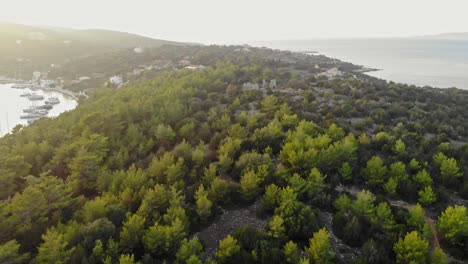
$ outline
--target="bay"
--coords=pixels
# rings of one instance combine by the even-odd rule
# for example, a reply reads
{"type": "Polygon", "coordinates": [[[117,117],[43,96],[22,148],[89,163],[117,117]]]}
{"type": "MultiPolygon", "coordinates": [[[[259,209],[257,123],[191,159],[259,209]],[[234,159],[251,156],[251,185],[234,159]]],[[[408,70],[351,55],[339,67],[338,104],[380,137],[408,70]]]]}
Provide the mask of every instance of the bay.
{"type": "Polygon", "coordinates": [[[33,91],[29,89],[15,89],[10,87],[14,84],[0,84],[0,136],[3,136],[12,130],[17,125],[28,125],[27,120],[19,118],[24,114],[23,110],[34,104],[39,105],[43,105],[48,98],[53,97],[57,97],[60,101],[60,103],[54,106],[49,112],[47,117],[51,118],[59,116],[63,112],[72,110],[77,106],[77,102],[71,97],[55,91],[47,91],[43,90],[33,91]],[[32,102],[28,98],[19,96],[25,92],[28,93],[34,93],[45,96],[43,100],[32,102]]]}

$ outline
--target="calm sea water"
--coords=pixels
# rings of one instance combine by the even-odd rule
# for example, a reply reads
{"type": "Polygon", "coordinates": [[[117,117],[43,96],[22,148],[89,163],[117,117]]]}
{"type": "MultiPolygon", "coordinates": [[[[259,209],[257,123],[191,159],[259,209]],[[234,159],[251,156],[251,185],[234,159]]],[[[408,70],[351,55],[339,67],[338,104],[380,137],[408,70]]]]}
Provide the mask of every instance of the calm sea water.
{"type": "MultiPolygon", "coordinates": [[[[20,124],[27,125],[27,120],[20,119],[20,115],[24,115],[23,110],[31,106],[32,102],[28,99],[24,97],[20,97],[21,93],[27,92],[32,93],[32,91],[28,89],[15,89],[11,88],[11,84],[4,85],[0,83],[0,137],[11,131],[16,125],[20,124]]],[[[48,117],[55,117],[64,112],[74,109],[78,103],[68,96],[62,94],[54,91],[34,91],[35,93],[44,95],[45,99],[52,97],[58,97],[61,104],[55,105],[53,109],[49,111],[48,117]]],[[[44,100],[40,101],[35,101],[37,105],[44,105],[44,100]]]]}
{"type": "Polygon", "coordinates": [[[468,89],[468,40],[449,40],[415,39],[350,39],[314,40],[272,41],[254,44],[275,48],[296,51],[315,51],[327,56],[367,67],[381,69],[381,71],[367,73],[373,76],[392,81],[417,85],[426,85],[443,88],[454,87],[468,89]]]}

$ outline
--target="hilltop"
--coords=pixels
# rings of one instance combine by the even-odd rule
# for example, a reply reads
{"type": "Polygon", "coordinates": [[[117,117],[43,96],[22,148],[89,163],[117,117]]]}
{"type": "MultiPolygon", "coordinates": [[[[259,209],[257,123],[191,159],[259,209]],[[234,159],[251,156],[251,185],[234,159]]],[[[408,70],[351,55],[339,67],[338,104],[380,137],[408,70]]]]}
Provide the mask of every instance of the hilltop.
{"type": "Polygon", "coordinates": [[[140,48],[149,48],[158,47],[164,45],[194,45],[191,44],[150,38],[130,33],[96,29],[80,30],[75,29],[33,26],[17,24],[5,22],[0,22],[0,35],[2,36],[0,40],[0,75],[24,74],[30,77],[30,72],[37,70],[47,70],[51,64],[58,65],[77,58],[88,57],[93,55],[116,50],[140,48]]]}

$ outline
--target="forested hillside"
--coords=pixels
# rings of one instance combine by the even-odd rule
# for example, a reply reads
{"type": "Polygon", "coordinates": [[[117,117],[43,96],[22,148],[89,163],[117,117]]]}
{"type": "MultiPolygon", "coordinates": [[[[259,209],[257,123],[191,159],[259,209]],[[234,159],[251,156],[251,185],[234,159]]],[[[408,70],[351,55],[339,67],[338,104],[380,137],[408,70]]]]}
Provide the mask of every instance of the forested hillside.
{"type": "Polygon", "coordinates": [[[39,120],[29,127],[17,127],[13,133],[0,139],[0,263],[196,263],[430,263],[467,262],[468,256],[468,92],[454,89],[444,90],[388,83],[353,72],[357,67],[321,57],[254,48],[245,53],[237,47],[165,47],[164,57],[175,60],[189,56],[192,62],[208,66],[203,70],[163,70],[142,78],[120,89],[106,88],[99,89],[75,109],[56,118],[39,120]],[[333,79],[317,75],[317,67],[325,70],[336,65],[344,74],[333,79]],[[277,87],[246,89],[245,82],[259,83],[263,80],[277,80],[277,87]]]}
{"type": "Polygon", "coordinates": [[[172,45],[184,45],[181,43],[150,38],[128,33],[105,30],[79,30],[62,28],[42,27],[23,25],[4,22],[0,22],[0,32],[1,36],[0,43],[0,75],[8,75],[19,78],[31,78],[32,72],[37,70],[42,71],[54,70],[49,65],[54,64],[58,66],[71,60],[123,49],[134,49],[135,47],[148,48],[171,44],[172,45]]]}

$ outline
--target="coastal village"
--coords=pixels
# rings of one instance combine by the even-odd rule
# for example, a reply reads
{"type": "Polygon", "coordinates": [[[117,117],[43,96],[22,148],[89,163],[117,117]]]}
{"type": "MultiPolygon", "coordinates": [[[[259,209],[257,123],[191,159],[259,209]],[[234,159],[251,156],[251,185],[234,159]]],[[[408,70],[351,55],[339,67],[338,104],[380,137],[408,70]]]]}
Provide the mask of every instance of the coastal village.
{"type": "MultiPolygon", "coordinates": [[[[51,63],[48,71],[34,70],[31,80],[26,81],[0,76],[0,83],[14,83],[13,88],[26,90],[19,96],[28,98],[31,103],[27,109],[23,109],[23,115],[19,118],[27,120],[28,124],[47,116],[48,112],[60,102],[57,97],[46,98],[36,92],[40,90],[59,92],[72,98],[76,101],[88,97],[92,90],[103,86],[118,89],[133,81],[137,81],[147,74],[151,75],[164,70],[186,70],[199,71],[208,67],[201,64],[199,59],[192,56],[185,56],[178,60],[173,58],[149,58],[145,56],[148,50],[141,47],[136,47],[130,51],[140,64],[134,64],[119,72],[111,72],[104,67],[98,72],[75,71],[73,79],[60,72],[68,72],[74,67],[74,63],[84,63],[79,60],[63,63],[51,63]]],[[[274,50],[267,48],[255,48],[248,45],[234,46],[231,49],[234,54],[251,55],[255,57],[255,53],[267,54],[267,58],[273,61],[283,61],[291,73],[297,75],[298,80],[310,78],[330,80],[346,76],[353,76],[353,73],[362,73],[365,68],[316,55],[312,52],[297,52],[274,50]],[[304,61],[310,62],[311,57],[315,60],[316,65],[301,66],[304,61]]],[[[276,78],[258,80],[248,80],[240,85],[244,91],[257,91],[266,96],[274,90],[301,100],[303,89],[291,89],[291,84],[276,78]]],[[[255,105],[251,110],[255,112],[255,105]]]]}

